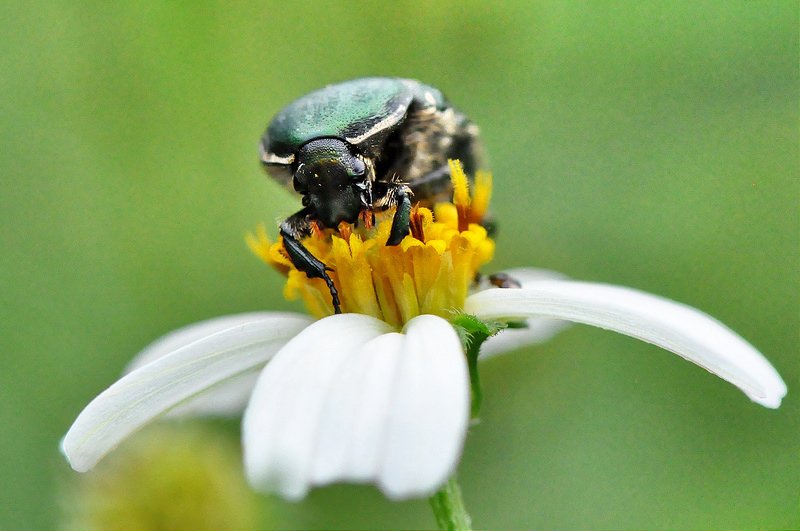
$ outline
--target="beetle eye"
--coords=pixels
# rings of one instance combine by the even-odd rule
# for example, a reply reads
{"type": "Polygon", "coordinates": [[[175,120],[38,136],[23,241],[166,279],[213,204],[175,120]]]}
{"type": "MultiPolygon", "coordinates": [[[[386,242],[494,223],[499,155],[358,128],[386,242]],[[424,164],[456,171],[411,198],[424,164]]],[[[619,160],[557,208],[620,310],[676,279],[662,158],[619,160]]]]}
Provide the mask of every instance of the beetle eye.
{"type": "Polygon", "coordinates": [[[363,161],[359,159],[354,157],[352,161],[352,170],[354,176],[361,176],[365,173],[366,167],[363,161]]]}

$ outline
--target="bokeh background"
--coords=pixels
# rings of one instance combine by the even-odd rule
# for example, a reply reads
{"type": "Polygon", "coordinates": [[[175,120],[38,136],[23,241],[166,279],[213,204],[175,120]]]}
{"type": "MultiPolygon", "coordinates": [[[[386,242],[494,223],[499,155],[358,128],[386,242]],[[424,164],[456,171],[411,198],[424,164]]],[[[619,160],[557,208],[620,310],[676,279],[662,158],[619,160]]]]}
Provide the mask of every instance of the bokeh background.
{"type": "MultiPolygon", "coordinates": [[[[485,403],[481,423],[472,428],[460,471],[464,495],[479,528],[798,528],[800,375],[798,363],[800,233],[798,163],[798,4],[794,2],[364,2],[146,2],[59,2],[3,2],[0,6],[0,180],[0,427],[0,528],[48,528],[58,524],[57,486],[72,475],[56,450],[59,439],[88,400],[115,380],[128,358],[158,335],[198,319],[248,310],[301,308],[281,298],[282,279],[248,253],[242,235],[264,220],[270,227],[297,208],[300,201],[264,176],[257,162],[257,141],[270,117],[289,101],[324,84],[366,75],[415,77],[439,87],[481,127],[495,176],[494,209],[501,226],[495,268],[525,265],[553,268],[576,278],[633,286],[691,304],[717,317],[751,341],[775,364],[789,385],[789,396],[777,412],[754,405],[732,386],[664,351],[612,333],[576,326],[546,345],[488,361],[483,367],[485,403]]],[[[434,523],[426,501],[391,504],[370,487],[339,486],[316,490],[299,505],[263,497],[265,527],[430,527],[434,523]]],[[[234,422],[221,426],[236,438],[234,422]]]]}

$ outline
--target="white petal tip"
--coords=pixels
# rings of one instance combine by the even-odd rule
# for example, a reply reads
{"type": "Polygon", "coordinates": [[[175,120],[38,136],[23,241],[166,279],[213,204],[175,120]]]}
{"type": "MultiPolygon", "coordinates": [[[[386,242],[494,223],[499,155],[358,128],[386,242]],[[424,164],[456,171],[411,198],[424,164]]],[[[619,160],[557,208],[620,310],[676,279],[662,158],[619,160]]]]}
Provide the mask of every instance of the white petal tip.
{"type": "Polygon", "coordinates": [[[262,477],[255,477],[246,471],[247,481],[253,490],[266,494],[276,494],[286,501],[295,503],[303,500],[309,492],[309,486],[305,484],[290,483],[285,481],[281,481],[280,478],[272,477],[268,478],[262,477]]]}
{"type": "Polygon", "coordinates": [[[59,444],[59,450],[73,470],[80,473],[84,473],[89,471],[109,452],[113,450],[113,448],[108,449],[100,455],[91,454],[86,452],[76,441],[76,436],[72,428],[61,440],[59,444]]]}
{"type": "Polygon", "coordinates": [[[69,452],[62,450],[62,453],[70,466],[74,471],[80,473],[84,473],[90,471],[93,467],[95,463],[89,463],[85,461],[75,457],[71,456],[69,452]]]}
{"type": "Polygon", "coordinates": [[[94,463],[90,463],[81,459],[72,452],[68,451],[65,446],[65,436],[59,443],[59,450],[69,465],[75,472],[82,473],[88,472],[94,467],[94,463]]]}
{"type": "Polygon", "coordinates": [[[94,466],[90,466],[72,461],[71,462],[68,458],[68,462],[73,470],[76,472],[81,473],[85,473],[90,471],[93,467],[94,466]]]}
{"type": "Polygon", "coordinates": [[[753,401],[764,407],[771,409],[778,409],[780,406],[782,401],[781,397],[776,399],[765,399],[755,400],[753,401]]]}
{"type": "Polygon", "coordinates": [[[431,488],[408,490],[398,490],[382,484],[377,485],[379,489],[390,501],[397,502],[407,501],[413,499],[427,498],[433,495],[444,483],[444,480],[437,485],[431,488]]]}
{"type": "Polygon", "coordinates": [[[787,395],[787,386],[780,377],[776,375],[777,380],[769,389],[765,389],[763,393],[757,395],[748,393],[748,397],[754,402],[764,407],[772,409],[776,409],[780,407],[782,400],[787,395]]]}
{"type": "Polygon", "coordinates": [[[543,317],[568,320],[616,331],[662,347],[702,367],[736,386],[755,402],[769,408],[778,408],[786,391],[786,386],[776,370],[763,355],[745,340],[717,320],[698,310],[676,302],[629,288],[584,282],[543,280],[531,282],[520,289],[492,289],[474,294],[467,299],[464,310],[483,318],[520,318],[543,317]]]}
{"type": "Polygon", "coordinates": [[[121,442],[150,422],[173,410],[199,398],[204,394],[219,391],[221,386],[241,378],[263,366],[277,350],[308,325],[308,317],[283,314],[264,314],[242,322],[238,316],[233,327],[227,318],[222,318],[224,326],[215,321],[211,335],[196,337],[209,330],[206,325],[179,333],[170,340],[170,346],[155,357],[127,374],[92,400],[78,416],[61,443],[62,452],[75,471],[84,472],[90,469],[121,442]],[[184,345],[183,340],[191,341],[184,345]]]}

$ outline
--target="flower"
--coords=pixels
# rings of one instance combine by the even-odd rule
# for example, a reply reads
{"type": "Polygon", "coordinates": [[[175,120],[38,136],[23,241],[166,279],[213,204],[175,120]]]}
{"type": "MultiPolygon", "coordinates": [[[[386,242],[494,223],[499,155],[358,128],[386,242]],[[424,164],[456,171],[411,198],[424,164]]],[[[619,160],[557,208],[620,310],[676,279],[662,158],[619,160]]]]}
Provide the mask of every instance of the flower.
{"type": "Polygon", "coordinates": [[[60,483],[59,494],[62,515],[57,527],[63,529],[105,530],[190,529],[194,530],[253,529],[258,527],[263,503],[249,488],[240,472],[240,450],[229,435],[209,425],[196,422],[180,423],[157,423],[142,430],[127,440],[111,455],[89,473],[60,483]]]}
{"type": "MultiPolygon", "coordinates": [[[[486,173],[478,172],[472,196],[468,191],[467,178],[460,163],[451,160],[451,170],[454,177],[454,202],[434,204],[433,210],[421,207],[413,208],[410,217],[411,233],[396,246],[386,246],[393,219],[387,215],[375,226],[370,222],[358,226],[342,223],[337,230],[319,231],[302,243],[324,263],[332,265],[330,276],[343,294],[342,311],[371,315],[396,327],[401,326],[417,315],[430,314],[448,318],[454,309],[462,309],[469,289],[481,266],[489,262],[494,254],[494,243],[480,223],[486,215],[491,188],[491,176],[486,173]]],[[[294,268],[283,250],[282,242],[270,242],[262,225],[255,235],[249,235],[247,241],[252,251],[268,264],[288,276],[284,295],[290,300],[302,298],[309,312],[317,318],[333,315],[334,311],[326,283],[320,278],[309,279],[306,274],[294,268]]]]}
{"type": "Polygon", "coordinates": [[[519,288],[497,288],[484,281],[473,287],[477,270],[491,258],[495,245],[481,224],[486,213],[491,186],[489,175],[478,175],[471,195],[461,166],[453,162],[454,202],[413,211],[410,234],[397,247],[385,247],[391,216],[385,215],[373,225],[367,218],[357,227],[342,225],[335,231],[318,229],[302,243],[332,269],[345,314],[334,315],[325,283],[295,270],[278,244],[269,241],[263,229],[247,239],[252,251],[287,276],[285,296],[302,299],[316,320],[297,314],[264,312],[221,317],[180,329],[153,344],[133,361],[132,370],[87,405],[63,440],[61,448],[75,470],[86,471],[130,434],[162,415],[244,412],[242,433],[246,474],[254,487],[295,499],[303,497],[310,487],[342,481],[375,483],[390,499],[430,495],[448,479],[458,462],[470,419],[470,400],[476,398],[476,370],[469,354],[481,338],[456,324],[460,315],[469,314],[482,321],[513,324],[482,344],[482,357],[546,340],[563,328],[563,322],[577,322],[617,331],[665,348],[734,384],[757,404],[777,408],[787,389],[777,372],[755,348],[718,321],[696,309],[630,288],[570,280],[551,271],[524,269],[509,271],[519,288]]]}

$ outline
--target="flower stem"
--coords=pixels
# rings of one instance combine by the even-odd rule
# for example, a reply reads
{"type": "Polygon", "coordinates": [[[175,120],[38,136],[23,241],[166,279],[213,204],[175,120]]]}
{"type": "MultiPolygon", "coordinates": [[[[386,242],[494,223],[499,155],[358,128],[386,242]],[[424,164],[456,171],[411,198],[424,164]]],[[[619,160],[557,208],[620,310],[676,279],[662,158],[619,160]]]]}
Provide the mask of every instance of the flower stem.
{"type": "Polygon", "coordinates": [[[465,352],[469,371],[471,391],[471,417],[474,421],[478,417],[482,401],[482,393],[478,368],[478,360],[481,347],[485,340],[506,327],[505,323],[483,321],[472,315],[464,314],[457,314],[451,321],[459,335],[465,352]]]}
{"type": "Polygon", "coordinates": [[[439,529],[449,531],[471,531],[471,519],[466,510],[463,500],[460,487],[454,474],[439,491],[429,498],[439,529]]]}

